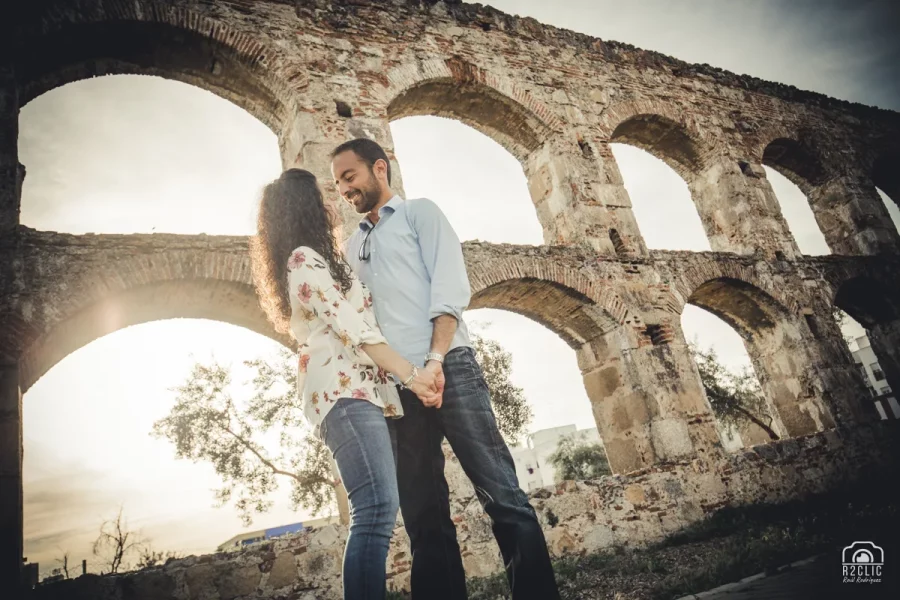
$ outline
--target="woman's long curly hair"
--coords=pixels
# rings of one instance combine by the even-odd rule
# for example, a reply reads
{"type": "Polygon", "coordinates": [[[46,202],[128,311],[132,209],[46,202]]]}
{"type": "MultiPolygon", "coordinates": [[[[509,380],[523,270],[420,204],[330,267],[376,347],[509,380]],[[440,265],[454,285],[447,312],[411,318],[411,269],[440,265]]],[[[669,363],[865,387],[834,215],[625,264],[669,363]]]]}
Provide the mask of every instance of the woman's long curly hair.
{"type": "Polygon", "coordinates": [[[258,211],[257,235],[250,240],[250,255],[253,279],[265,314],[279,333],[290,333],[291,312],[288,285],[288,258],[298,246],[306,246],[318,252],[326,261],[331,275],[345,293],[351,288],[351,268],[340,255],[322,193],[313,174],[308,171],[294,168],[286,171],[276,180],[268,184],[263,190],[258,211]]]}

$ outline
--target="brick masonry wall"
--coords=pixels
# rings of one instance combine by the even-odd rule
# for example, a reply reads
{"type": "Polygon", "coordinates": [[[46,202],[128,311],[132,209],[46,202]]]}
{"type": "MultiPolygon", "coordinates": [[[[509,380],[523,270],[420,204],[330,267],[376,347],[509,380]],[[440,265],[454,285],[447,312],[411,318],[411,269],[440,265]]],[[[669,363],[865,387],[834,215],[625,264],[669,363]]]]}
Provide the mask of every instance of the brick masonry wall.
{"type": "MultiPolygon", "coordinates": [[[[900,390],[900,292],[896,275],[900,241],[875,188],[897,196],[900,186],[891,166],[900,156],[900,115],[578,34],[473,4],[408,0],[264,0],[260,2],[183,0],[17,0],[12,3],[15,30],[2,41],[12,47],[14,60],[0,60],[0,351],[5,379],[25,390],[63,357],[97,337],[131,324],[173,317],[207,317],[239,325],[275,338],[255,301],[244,238],[196,236],[78,236],[34,231],[18,224],[23,168],[16,149],[18,109],[48,90],[82,78],[119,73],[157,75],[196,85],[240,105],[277,134],[283,165],[308,167],[333,194],[326,153],[346,139],[366,136],[384,145],[395,168],[395,188],[402,192],[402,173],[393,154],[390,120],[424,113],[455,118],[492,137],[521,161],[546,245],[534,247],[466,243],[464,248],[473,290],[472,306],[515,311],[547,326],[574,348],[615,477],[591,484],[573,483],[531,498],[544,520],[551,511],[560,522],[546,531],[555,554],[654,540],[721,505],[790,497],[852,475],[856,465],[878,463],[880,448],[859,437],[869,430],[863,383],[831,315],[836,304],[867,326],[891,387],[900,390]],[[687,302],[719,314],[742,335],[784,441],[730,455],[723,451],[679,321],[687,302]],[[609,144],[635,144],[666,162],[686,181],[714,253],[648,252],[609,144]],[[778,169],[803,189],[834,256],[816,259],[800,255],[761,166],[778,169]]],[[[234,557],[191,558],[139,575],[63,584],[91,590],[88,597],[232,597],[271,593],[277,583],[291,598],[335,593],[342,532],[335,527],[234,557]]],[[[21,401],[14,385],[5,385],[0,416],[5,445],[0,455],[2,548],[0,582],[17,576],[21,543],[21,401]]],[[[463,492],[454,503],[467,566],[474,575],[500,567],[476,503],[463,492]]],[[[391,554],[392,580],[402,588],[409,555],[398,545],[391,554]]]]}
{"type": "MultiPolygon", "coordinates": [[[[542,524],[552,556],[581,555],[620,546],[637,548],[657,541],[707,517],[722,507],[758,503],[777,503],[826,490],[874,470],[884,472],[896,466],[896,441],[890,429],[880,425],[845,431],[831,431],[749,448],[707,467],[697,460],[666,464],[625,475],[615,475],[592,481],[568,481],[532,492],[529,496],[542,524]]],[[[94,600],[129,600],[141,598],[190,600],[275,598],[297,600],[341,599],[340,564],[347,531],[343,526],[331,525],[287,538],[259,544],[237,552],[189,557],[138,572],[109,576],[89,575],[37,587],[36,599],[87,598],[94,600]]],[[[486,576],[503,570],[498,548],[473,490],[452,454],[448,454],[447,476],[452,492],[452,511],[468,577],[486,576]]],[[[410,562],[407,539],[399,519],[388,557],[388,588],[408,591],[410,562]]]]}

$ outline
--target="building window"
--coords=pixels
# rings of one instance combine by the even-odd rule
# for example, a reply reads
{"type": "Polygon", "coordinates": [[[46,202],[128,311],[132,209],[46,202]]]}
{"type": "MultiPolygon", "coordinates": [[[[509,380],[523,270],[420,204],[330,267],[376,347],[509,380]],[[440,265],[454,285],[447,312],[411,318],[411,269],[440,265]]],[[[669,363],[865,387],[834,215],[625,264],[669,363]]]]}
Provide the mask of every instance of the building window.
{"type": "Polygon", "coordinates": [[[858,366],[865,382],[866,386],[871,387],[872,387],[868,373],[864,365],[860,364],[858,366]]]}
{"type": "Polygon", "coordinates": [[[876,381],[883,381],[885,378],[880,366],[877,362],[870,364],[870,368],[876,381]]]}

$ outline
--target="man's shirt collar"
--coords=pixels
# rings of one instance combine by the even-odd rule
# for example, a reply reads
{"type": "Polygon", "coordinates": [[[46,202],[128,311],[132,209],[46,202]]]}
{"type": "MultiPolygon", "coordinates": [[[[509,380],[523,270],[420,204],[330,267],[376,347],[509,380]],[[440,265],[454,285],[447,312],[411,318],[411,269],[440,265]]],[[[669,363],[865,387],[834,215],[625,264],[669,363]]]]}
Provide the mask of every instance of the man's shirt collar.
{"type": "MultiPolygon", "coordinates": [[[[398,195],[395,194],[386,204],[379,209],[379,222],[388,214],[395,212],[398,206],[403,203],[403,199],[398,195]]],[[[373,227],[373,226],[367,214],[359,223],[359,227],[364,233],[373,227]]]]}

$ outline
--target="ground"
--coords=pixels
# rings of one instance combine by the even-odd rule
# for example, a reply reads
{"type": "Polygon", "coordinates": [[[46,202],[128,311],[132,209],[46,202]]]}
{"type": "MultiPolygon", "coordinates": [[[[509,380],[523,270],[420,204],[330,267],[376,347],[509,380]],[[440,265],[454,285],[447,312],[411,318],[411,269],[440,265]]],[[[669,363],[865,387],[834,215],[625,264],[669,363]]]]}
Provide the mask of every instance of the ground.
{"type": "MultiPolygon", "coordinates": [[[[702,600],[760,600],[822,598],[897,598],[900,569],[889,561],[900,540],[899,502],[888,491],[882,478],[857,483],[832,492],[780,505],[764,505],[722,510],[711,518],[656,545],[641,549],[601,553],[556,561],[555,568],[563,600],[670,600],[698,595],[702,600]],[[842,583],[841,548],[857,540],[872,540],[886,549],[883,583],[866,586],[842,583]],[[740,585],[717,591],[713,589],[758,574],[764,576],[740,585]],[[793,567],[786,566],[811,557],[815,559],[793,567]]],[[[509,598],[505,577],[470,580],[470,600],[505,600],[509,598]]]]}

